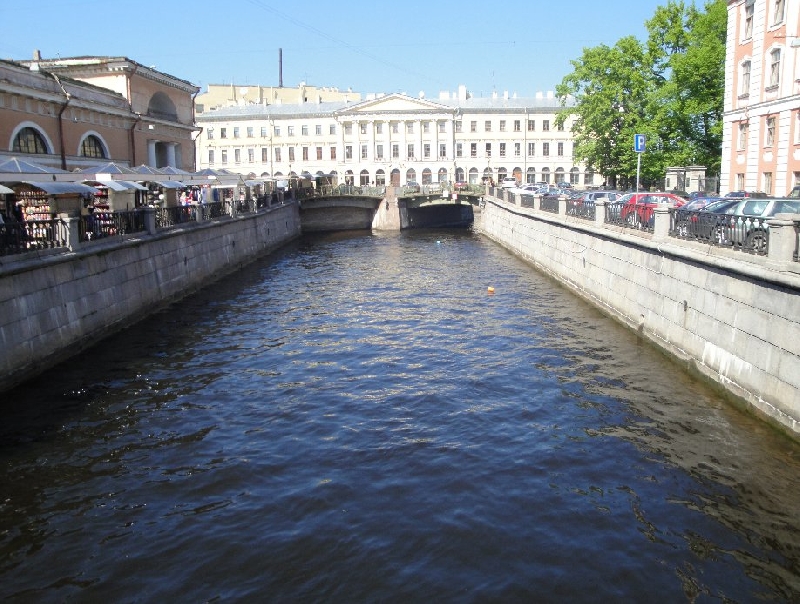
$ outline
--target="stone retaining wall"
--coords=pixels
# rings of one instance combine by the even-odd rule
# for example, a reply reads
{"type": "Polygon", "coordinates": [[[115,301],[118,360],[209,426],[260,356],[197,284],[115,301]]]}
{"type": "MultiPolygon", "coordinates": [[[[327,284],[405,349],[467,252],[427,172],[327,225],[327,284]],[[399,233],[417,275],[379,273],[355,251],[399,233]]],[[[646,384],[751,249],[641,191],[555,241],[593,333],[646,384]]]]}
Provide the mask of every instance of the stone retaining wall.
{"type": "Polygon", "coordinates": [[[633,233],[621,227],[600,225],[580,218],[528,209],[487,195],[476,228],[634,330],[726,391],[735,400],[744,404],[794,437],[800,438],[800,277],[798,263],[774,262],[766,258],[645,233],[633,233]]]}
{"type": "Polygon", "coordinates": [[[265,211],[191,224],[150,235],[143,233],[123,239],[104,240],[84,245],[74,253],[31,254],[24,258],[4,258],[0,270],[0,389],[6,389],[75,354],[113,332],[139,321],[148,314],[214,281],[299,236],[301,231],[297,204],[290,204],[265,211]]]}

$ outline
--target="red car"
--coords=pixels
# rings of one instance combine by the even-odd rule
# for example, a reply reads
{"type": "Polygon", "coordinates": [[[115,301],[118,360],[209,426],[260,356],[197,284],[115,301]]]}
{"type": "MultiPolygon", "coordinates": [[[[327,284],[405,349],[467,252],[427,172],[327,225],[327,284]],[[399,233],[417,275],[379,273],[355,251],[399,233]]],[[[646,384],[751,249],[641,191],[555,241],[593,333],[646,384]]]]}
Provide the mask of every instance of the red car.
{"type": "Polygon", "coordinates": [[[621,208],[620,218],[631,226],[638,227],[645,225],[651,226],[653,221],[654,209],[660,204],[670,205],[674,207],[681,207],[686,203],[686,199],[670,193],[655,193],[647,192],[645,193],[634,193],[627,196],[622,200],[624,204],[621,208]]]}

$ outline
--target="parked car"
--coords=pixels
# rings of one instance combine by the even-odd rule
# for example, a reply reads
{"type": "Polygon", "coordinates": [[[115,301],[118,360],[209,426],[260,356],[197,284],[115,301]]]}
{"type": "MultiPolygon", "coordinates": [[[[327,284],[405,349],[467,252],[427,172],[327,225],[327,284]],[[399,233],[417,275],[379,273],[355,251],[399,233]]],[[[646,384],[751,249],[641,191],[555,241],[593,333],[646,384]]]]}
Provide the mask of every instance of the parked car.
{"type": "Polygon", "coordinates": [[[571,196],[568,203],[568,213],[578,213],[578,209],[587,203],[593,203],[599,199],[604,198],[612,205],[607,207],[607,215],[613,220],[618,213],[618,207],[615,207],[624,194],[620,191],[612,190],[597,190],[595,191],[586,191],[575,197],[571,196]]]}
{"type": "Polygon", "coordinates": [[[557,183],[557,186],[562,189],[570,189],[572,188],[572,184],[568,182],[564,181],[557,183]]]}
{"type": "Polygon", "coordinates": [[[740,198],[702,197],[689,202],[677,210],[675,214],[675,233],[678,237],[687,238],[707,239],[712,238],[713,227],[711,223],[717,218],[709,218],[702,220],[701,212],[715,215],[742,202],[740,198]]]}
{"type": "Polygon", "coordinates": [[[404,187],[405,191],[408,192],[420,192],[421,189],[419,183],[415,181],[407,181],[404,187]]]}
{"type": "Polygon", "coordinates": [[[454,189],[458,191],[459,190],[463,190],[468,189],[469,185],[467,182],[463,181],[458,181],[454,183],[454,189]]]}
{"type": "Polygon", "coordinates": [[[765,192],[742,191],[731,191],[725,195],[725,197],[746,198],[766,198],[768,197],[765,192]]]}
{"type": "Polygon", "coordinates": [[[735,213],[731,215],[729,226],[730,231],[729,236],[731,243],[760,254],[766,253],[768,242],[768,226],[766,219],[780,213],[800,214],[800,200],[791,199],[748,199],[742,203],[735,213]]]}
{"type": "Polygon", "coordinates": [[[506,189],[511,188],[518,188],[518,183],[515,177],[507,177],[502,179],[501,183],[501,187],[506,189]]]}
{"type": "Polygon", "coordinates": [[[787,197],[790,198],[800,198],[800,186],[795,186],[788,195],[787,197]]]}
{"type": "Polygon", "coordinates": [[[643,225],[651,225],[654,217],[654,209],[659,205],[667,204],[676,207],[680,207],[684,205],[686,200],[676,195],[669,193],[649,193],[635,193],[630,195],[622,206],[620,212],[620,219],[624,221],[629,225],[635,227],[640,227],[643,225]]]}

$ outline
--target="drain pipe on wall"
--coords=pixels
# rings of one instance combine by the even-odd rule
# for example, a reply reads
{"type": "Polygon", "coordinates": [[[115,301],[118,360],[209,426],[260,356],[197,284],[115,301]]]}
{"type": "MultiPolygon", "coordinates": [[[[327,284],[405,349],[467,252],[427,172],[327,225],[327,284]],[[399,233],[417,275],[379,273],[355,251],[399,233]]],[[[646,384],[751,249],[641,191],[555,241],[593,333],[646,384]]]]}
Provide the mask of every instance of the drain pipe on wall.
{"type": "Polygon", "coordinates": [[[67,170],[65,145],[64,141],[63,120],[63,115],[69,104],[72,96],[67,92],[59,78],[55,73],[50,73],[61,89],[66,99],[61,108],[58,115],[59,150],[60,151],[61,169],[67,170]]]}

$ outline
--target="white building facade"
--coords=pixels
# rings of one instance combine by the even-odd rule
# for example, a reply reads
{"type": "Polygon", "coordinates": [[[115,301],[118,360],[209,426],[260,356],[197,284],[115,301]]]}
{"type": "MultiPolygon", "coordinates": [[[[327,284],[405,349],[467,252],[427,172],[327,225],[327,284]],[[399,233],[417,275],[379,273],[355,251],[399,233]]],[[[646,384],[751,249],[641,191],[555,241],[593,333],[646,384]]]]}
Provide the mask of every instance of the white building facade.
{"type": "Polygon", "coordinates": [[[291,175],[335,175],[340,183],[360,185],[401,185],[411,181],[425,184],[449,181],[477,184],[490,177],[496,183],[506,176],[515,176],[520,183],[545,182],[555,184],[566,181],[574,186],[594,185],[595,176],[574,159],[570,117],[561,128],[555,124],[562,107],[552,94],[523,99],[500,95],[489,98],[471,98],[462,86],[456,94],[445,93],[435,100],[411,97],[404,94],[372,95],[361,101],[275,103],[206,108],[196,118],[201,131],[197,139],[199,168],[225,169],[254,178],[284,178],[291,175]]]}
{"type": "Polygon", "coordinates": [[[722,193],[739,190],[760,191],[773,196],[784,196],[795,186],[800,184],[800,0],[728,0],[728,21],[725,76],[724,123],[720,189],[722,193]]]}

